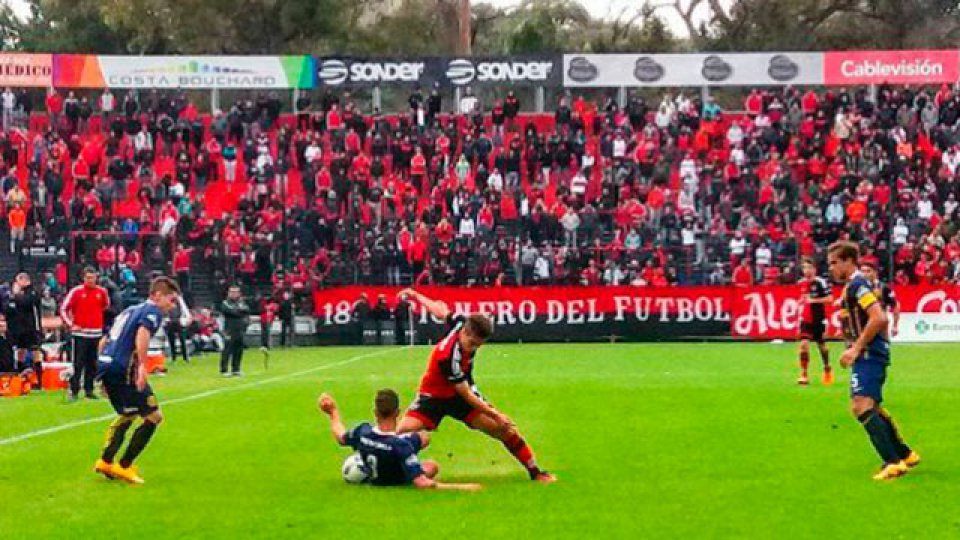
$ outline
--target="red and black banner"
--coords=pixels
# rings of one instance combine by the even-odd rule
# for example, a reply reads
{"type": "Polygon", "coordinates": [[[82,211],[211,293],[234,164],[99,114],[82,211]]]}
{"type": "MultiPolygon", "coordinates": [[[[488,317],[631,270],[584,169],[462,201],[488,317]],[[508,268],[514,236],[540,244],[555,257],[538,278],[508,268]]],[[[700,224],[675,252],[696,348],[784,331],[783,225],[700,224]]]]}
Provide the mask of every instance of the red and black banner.
{"type": "MultiPolygon", "coordinates": [[[[496,323],[496,339],[507,341],[547,341],[650,340],[729,336],[729,293],[725,288],[693,287],[656,289],[628,287],[466,288],[435,287],[419,289],[423,294],[446,302],[457,313],[486,313],[496,323]]],[[[397,304],[396,296],[400,289],[388,287],[346,287],[316,291],[315,296],[315,311],[321,332],[340,333],[337,327],[354,323],[352,316],[353,306],[362,293],[367,293],[372,307],[380,294],[384,294],[391,309],[397,304]]],[[[443,323],[416,307],[412,317],[421,340],[434,339],[443,335],[443,323]]]]}
{"type": "MultiPolygon", "coordinates": [[[[487,313],[496,323],[496,339],[502,341],[643,341],[732,338],[764,340],[798,338],[801,311],[799,286],[745,287],[681,287],[659,288],[617,287],[534,287],[474,288],[430,287],[418,289],[423,294],[445,302],[455,313],[487,313]]],[[[372,308],[382,294],[392,312],[401,288],[352,286],[315,291],[314,304],[321,341],[332,343],[356,342],[360,323],[353,318],[354,305],[362,294],[366,294],[372,308]]],[[[895,289],[904,313],[960,313],[960,286],[908,286],[895,289]]],[[[411,318],[419,342],[435,340],[443,335],[444,325],[415,305],[411,318]]],[[[837,311],[828,305],[828,335],[839,336],[840,329],[837,311]]],[[[839,297],[840,288],[835,288],[834,297],[839,297]]]]}

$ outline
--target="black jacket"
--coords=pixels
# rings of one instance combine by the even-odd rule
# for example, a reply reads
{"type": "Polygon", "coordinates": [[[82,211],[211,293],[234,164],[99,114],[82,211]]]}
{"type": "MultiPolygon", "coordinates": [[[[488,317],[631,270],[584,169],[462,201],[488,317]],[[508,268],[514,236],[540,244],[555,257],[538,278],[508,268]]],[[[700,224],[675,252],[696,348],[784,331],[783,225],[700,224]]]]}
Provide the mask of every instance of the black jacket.
{"type": "Polygon", "coordinates": [[[250,308],[242,299],[236,302],[226,299],[221,304],[220,310],[224,317],[224,331],[227,336],[231,338],[242,338],[249,323],[250,308]]]}
{"type": "Polygon", "coordinates": [[[4,307],[4,311],[11,335],[15,336],[41,332],[40,298],[31,286],[19,294],[11,296],[4,307]]]}

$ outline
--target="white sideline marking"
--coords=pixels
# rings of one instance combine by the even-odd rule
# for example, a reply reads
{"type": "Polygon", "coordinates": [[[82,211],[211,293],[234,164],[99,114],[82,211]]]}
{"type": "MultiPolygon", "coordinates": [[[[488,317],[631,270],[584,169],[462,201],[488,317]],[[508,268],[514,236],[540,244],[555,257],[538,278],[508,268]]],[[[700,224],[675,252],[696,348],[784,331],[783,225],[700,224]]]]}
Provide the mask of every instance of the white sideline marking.
{"type": "MultiPolygon", "coordinates": [[[[228,392],[237,391],[261,386],[275,382],[293,378],[312,373],[349,364],[356,361],[411,348],[409,345],[395,349],[387,349],[355,356],[344,360],[327,364],[296,372],[231,387],[223,387],[169,400],[162,403],[163,408],[172,404],[192,401],[228,392]]],[[[0,446],[10,445],[18,442],[51,434],[94,423],[102,422],[116,417],[115,413],[101,416],[79,420],[14,436],[0,440],[0,446]]]]}

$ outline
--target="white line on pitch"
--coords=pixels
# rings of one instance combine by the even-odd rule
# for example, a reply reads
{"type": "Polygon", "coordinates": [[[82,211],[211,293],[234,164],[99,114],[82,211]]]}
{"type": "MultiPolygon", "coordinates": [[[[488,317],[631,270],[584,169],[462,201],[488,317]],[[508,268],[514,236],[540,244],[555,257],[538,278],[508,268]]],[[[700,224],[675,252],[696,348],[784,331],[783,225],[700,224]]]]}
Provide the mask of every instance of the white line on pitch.
{"type": "MultiPolygon", "coordinates": [[[[399,349],[386,349],[353,357],[343,360],[284,375],[272,377],[258,381],[230,387],[223,387],[210,390],[191,395],[165,401],[161,405],[165,407],[174,404],[192,401],[224,393],[262,386],[271,383],[289,379],[316,372],[349,364],[356,361],[395,352],[399,349]]],[[[71,422],[10,437],[0,440],[0,446],[10,445],[18,442],[51,434],[94,423],[102,422],[116,417],[115,413],[71,422]]],[[[411,346],[403,346],[399,350],[407,349],[411,346]]]]}

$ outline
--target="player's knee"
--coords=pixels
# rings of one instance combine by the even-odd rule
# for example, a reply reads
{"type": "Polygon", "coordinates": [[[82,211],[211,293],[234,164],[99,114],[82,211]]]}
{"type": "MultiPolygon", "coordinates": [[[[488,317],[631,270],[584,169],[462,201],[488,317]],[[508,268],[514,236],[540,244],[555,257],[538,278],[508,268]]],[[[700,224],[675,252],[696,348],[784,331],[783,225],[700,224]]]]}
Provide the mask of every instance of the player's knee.
{"type": "Polygon", "coordinates": [[[854,416],[858,417],[873,408],[874,404],[872,399],[859,396],[853,398],[851,405],[851,411],[854,416]]]}
{"type": "Polygon", "coordinates": [[[421,464],[421,468],[423,469],[424,475],[431,479],[436,478],[439,473],[439,464],[432,460],[424,460],[421,464]]]}

